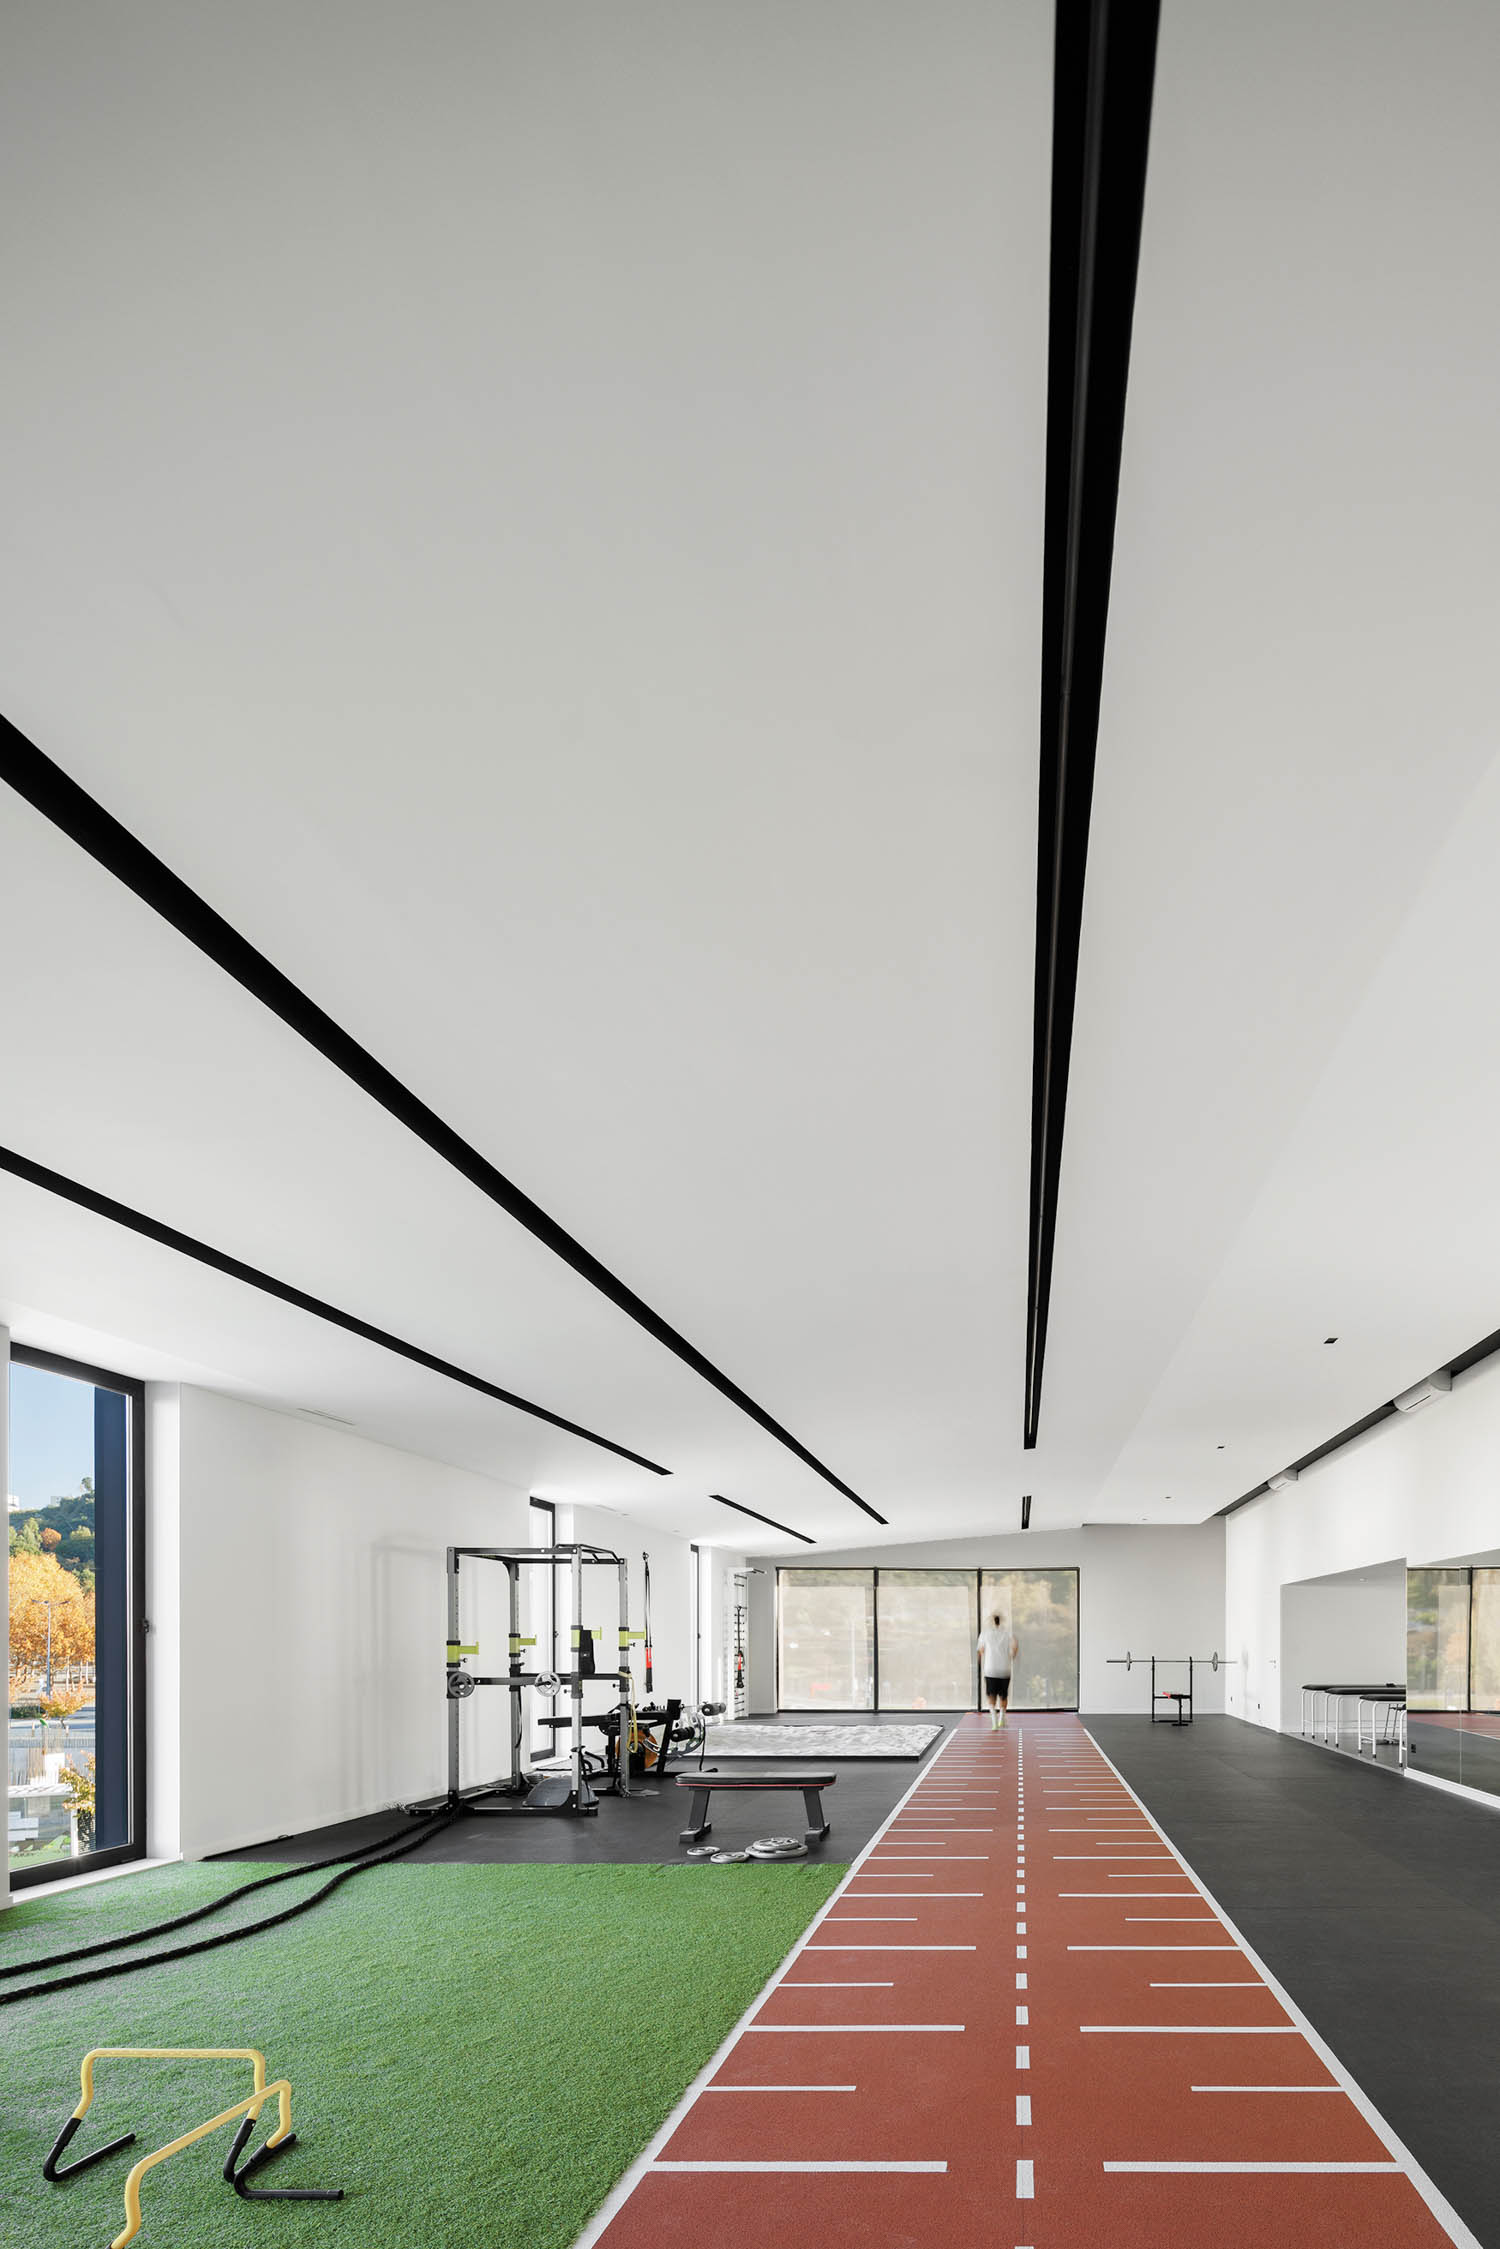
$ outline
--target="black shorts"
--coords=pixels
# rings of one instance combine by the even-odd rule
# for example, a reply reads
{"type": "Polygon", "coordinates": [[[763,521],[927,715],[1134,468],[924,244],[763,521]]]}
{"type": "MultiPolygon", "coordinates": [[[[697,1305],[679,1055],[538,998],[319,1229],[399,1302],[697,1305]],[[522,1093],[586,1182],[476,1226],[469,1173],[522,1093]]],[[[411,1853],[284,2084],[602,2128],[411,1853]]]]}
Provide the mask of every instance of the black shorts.
{"type": "Polygon", "coordinates": [[[1010,1685],[1010,1674],[998,1677],[984,1676],[984,1688],[986,1696],[1008,1701],[1010,1685]]]}

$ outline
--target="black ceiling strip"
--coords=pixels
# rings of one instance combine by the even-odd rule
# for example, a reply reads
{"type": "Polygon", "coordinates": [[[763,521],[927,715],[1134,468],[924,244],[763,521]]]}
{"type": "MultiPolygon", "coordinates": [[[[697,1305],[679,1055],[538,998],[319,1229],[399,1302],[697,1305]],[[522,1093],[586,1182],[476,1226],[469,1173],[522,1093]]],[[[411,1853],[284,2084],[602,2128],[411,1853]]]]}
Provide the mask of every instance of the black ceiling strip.
{"type": "MultiPolygon", "coordinates": [[[[1393,1401],[1388,1401],[1289,1465],[1292,1472],[1297,1475],[1379,1424],[1395,1415],[1398,1410],[1393,1401]]],[[[1270,1494],[1269,1482],[1263,1483],[1215,1512],[1219,1516],[1227,1516],[1253,1501],[1270,1494]]]]}
{"type": "MultiPolygon", "coordinates": [[[[1393,1400],[1384,1403],[1355,1423],[1344,1429],[1289,1465],[1297,1475],[1381,1423],[1395,1416],[1399,1410],[1393,1400]]],[[[1500,1329],[1444,1362],[1447,1372],[1454,1377],[1462,1375],[1476,1365],[1500,1352],[1500,1329]]],[[[1222,1518],[1269,1494],[1269,1482],[1262,1483],[1215,1512],[1222,1518]]]]}
{"type": "Polygon", "coordinates": [[[660,1477],[672,1473],[662,1465],[386,1331],[8,1149],[0,1147],[0,1170],[290,1305],[440,1375],[602,1449],[660,1477]]]}
{"type": "Polygon", "coordinates": [[[814,1545],[818,1542],[806,1534],[778,1522],[738,1502],[729,1499],[720,1494],[715,1493],[708,1495],[718,1503],[809,1545],[814,1545]]]}
{"type": "Polygon", "coordinates": [[[1028,1494],[1022,1497],[1021,1506],[1021,1529],[1024,1531],[1029,1529],[1030,1525],[1032,1502],[1032,1496],[1028,1494]]]}
{"type": "Polygon", "coordinates": [[[1127,382],[1143,204],[1158,17],[1157,0],[1059,0],[1056,12],[1043,602],[1038,859],[1027,1331],[1023,1443],[1036,1444],[1046,1343],[1127,382]]]}
{"type": "Polygon", "coordinates": [[[0,775],[12,788],[415,1135],[598,1291],[835,1489],[878,1523],[886,1520],[392,1074],[9,721],[0,716],[0,775]]]}

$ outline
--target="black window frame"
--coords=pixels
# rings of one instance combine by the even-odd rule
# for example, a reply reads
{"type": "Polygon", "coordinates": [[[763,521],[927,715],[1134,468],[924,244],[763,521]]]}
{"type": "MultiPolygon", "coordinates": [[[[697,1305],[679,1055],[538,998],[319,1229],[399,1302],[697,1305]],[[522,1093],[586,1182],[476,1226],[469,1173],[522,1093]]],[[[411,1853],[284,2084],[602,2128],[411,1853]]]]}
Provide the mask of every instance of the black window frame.
{"type": "Polygon", "coordinates": [[[10,1865],[8,1875],[10,1892],[37,1889],[147,1857],[147,1693],[145,1384],[137,1379],[11,1340],[8,1361],[124,1396],[127,1402],[126,1487],[126,1785],[130,1839],[126,1843],[82,1853],[65,1861],[31,1867],[10,1865]]]}
{"type": "MultiPolygon", "coordinates": [[[[797,1715],[823,1714],[853,1723],[862,1715],[926,1715],[907,1705],[883,1705],[880,1696],[879,1644],[879,1566],[824,1564],[821,1574],[869,1577],[872,1585],[872,1701],[867,1710],[834,1709],[827,1705],[788,1705],[782,1700],[781,1683],[780,1585],[783,1574],[804,1574],[820,1565],[805,1563],[776,1564],[776,1612],[774,1622],[774,1665],[775,1709],[797,1715]]],[[[894,1563],[888,1567],[906,1577],[925,1568],[938,1575],[968,1574],[974,1578],[975,1641],[980,1629],[983,1582],[985,1575],[1006,1574],[1007,1566],[988,1563],[980,1565],[948,1564],[915,1565],[894,1563]]],[[[1070,1575],[1075,1579],[1075,1676],[1081,1691],[1081,1620],[1082,1592],[1080,1565],[1029,1562],[1008,1567],[1035,1574],[1070,1575]]],[[[1048,1705],[1042,1714],[1077,1712],[1081,1706],[1077,1700],[1069,1704],[1048,1705]]],[[[977,1710],[982,1706],[977,1671],[974,1702],[964,1707],[977,1710]]]]}

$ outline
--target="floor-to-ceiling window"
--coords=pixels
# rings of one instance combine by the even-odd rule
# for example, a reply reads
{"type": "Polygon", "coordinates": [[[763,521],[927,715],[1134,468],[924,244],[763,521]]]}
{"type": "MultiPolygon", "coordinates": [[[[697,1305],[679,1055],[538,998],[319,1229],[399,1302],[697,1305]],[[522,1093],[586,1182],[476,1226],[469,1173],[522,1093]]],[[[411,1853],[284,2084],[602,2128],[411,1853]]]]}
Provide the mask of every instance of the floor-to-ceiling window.
{"type": "Polygon", "coordinates": [[[12,1345],[9,1383],[8,1571],[10,1604],[8,1774],[8,1851],[12,1886],[18,1887],[141,1855],[144,1849],[143,1390],[126,1378],[12,1345]]]}
{"type": "Polygon", "coordinates": [[[975,1584],[973,1571],[881,1570],[876,1591],[878,1659],[878,1706],[883,1709],[964,1708],[972,1701],[975,1660],[975,1584]]]}
{"type": "Polygon", "coordinates": [[[1500,1569],[1478,1566],[1471,1571],[1470,1652],[1470,1710],[1481,1713],[1500,1713],[1500,1569]]]}
{"type": "Polygon", "coordinates": [[[796,1709],[868,1710],[874,1707],[874,1672],[875,1573],[871,1570],[796,1569],[778,1571],[778,1687],[781,1706],[796,1709]]]}
{"type": "Polygon", "coordinates": [[[1022,1569],[1000,1572],[971,1569],[824,1569],[789,1567],[778,1570],[778,1703],[783,1709],[905,1710],[974,1708],[980,1696],[976,1641],[982,1617],[998,1607],[1018,1642],[1010,1706],[1019,1709],[1076,1709],[1078,1697],[1078,1573],[1076,1569],[1022,1569]]]}
{"type": "Polygon", "coordinates": [[[1470,1618],[1470,1571],[1460,1568],[1409,1569],[1407,1573],[1407,1703],[1410,1710],[1463,1712],[1469,1708],[1470,1618]]]}
{"type": "Polygon", "coordinates": [[[982,1573],[980,1611],[986,1618],[998,1609],[1010,1618],[1012,1632],[1018,1643],[1009,1702],[1012,1709],[1076,1709],[1078,1702],[1078,1571],[1071,1569],[1022,1569],[982,1573]]]}

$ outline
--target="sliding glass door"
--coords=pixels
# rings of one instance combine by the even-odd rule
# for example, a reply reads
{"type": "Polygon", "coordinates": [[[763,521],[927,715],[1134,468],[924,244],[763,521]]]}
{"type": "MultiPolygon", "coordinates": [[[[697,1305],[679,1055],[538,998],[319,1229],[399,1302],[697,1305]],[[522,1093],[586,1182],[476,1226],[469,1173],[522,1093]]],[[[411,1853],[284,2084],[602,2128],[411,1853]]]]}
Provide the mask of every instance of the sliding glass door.
{"type": "Polygon", "coordinates": [[[1078,1570],[1020,1569],[998,1573],[973,1569],[819,1569],[790,1567],[777,1570],[778,1706],[783,1709],[915,1711],[975,1708],[980,1697],[976,1642],[982,1617],[998,1607],[1019,1643],[1010,1706],[1019,1709],[1073,1709],[1078,1701],[1078,1570]]]}
{"type": "Polygon", "coordinates": [[[10,1375],[8,1846],[11,1885],[17,1888],[141,1855],[144,1849],[143,1389],[128,1379],[12,1345],[10,1375]]]}

